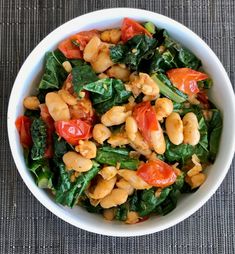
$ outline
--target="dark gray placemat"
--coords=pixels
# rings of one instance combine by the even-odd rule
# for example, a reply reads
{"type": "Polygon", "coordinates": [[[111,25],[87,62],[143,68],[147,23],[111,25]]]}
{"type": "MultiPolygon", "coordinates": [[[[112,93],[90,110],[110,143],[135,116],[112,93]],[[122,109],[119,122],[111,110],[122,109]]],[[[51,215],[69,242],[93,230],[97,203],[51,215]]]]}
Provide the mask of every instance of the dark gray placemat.
{"type": "Polygon", "coordinates": [[[84,13],[99,9],[113,7],[136,7],[151,10],[173,18],[189,27],[205,40],[220,58],[231,79],[233,84],[235,80],[234,72],[235,60],[235,0],[229,0],[224,1],[218,0],[155,0],[127,0],[123,1],[113,0],[89,0],[85,1],[73,0],[0,0],[0,110],[1,116],[0,139],[0,253],[4,254],[11,253],[21,254],[28,253],[57,253],[126,253],[164,253],[185,253],[189,254],[202,253],[206,254],[225,253],[235,253],[235,210],[234,195],[235,189],[234,182],[235,178],[234,163],[225,180],[214,196],[197,212],[189,218],[177,225],[162,232],[146,236],[129,238],[118,238],[96,235],[76,228],[62,221],[52,214],[35,199],[25,185],[18,174],[10,153],[7,139],[6,124],[6,117],[7,105],[12,85],[18,71],[24,60],[37,43],[56,27],[68,20],[84,13]]]}

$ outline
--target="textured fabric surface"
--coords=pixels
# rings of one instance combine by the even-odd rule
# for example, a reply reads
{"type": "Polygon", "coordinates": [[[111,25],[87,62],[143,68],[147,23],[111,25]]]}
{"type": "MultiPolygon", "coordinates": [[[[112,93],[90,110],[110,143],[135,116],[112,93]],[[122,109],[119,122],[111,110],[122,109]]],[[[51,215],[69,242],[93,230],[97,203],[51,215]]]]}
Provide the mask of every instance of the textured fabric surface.
{"type": "Polygon", "coordinates": [[[24,60],[31,51],[48,33],[61,24],[79,15],[95,10],[112,7],[133,7],[151,10],[169,16],[184,24],[194,31],[208,43],[221,60],[230,77],[233,84],[235,80],[234,68],[235,64],[235,0],[229,0],[224,1],[218,0],[126,0],[122,1],[112,0],[0,0],[0,113],[1,117],[0,140],[0,253],[4,254],[11,253],[41,253],[49,254],[70,253],[151,253],[188,253],[212,254],[219,253],[235,253],[235,205],[234,201],[235,193],[235,172],[233,163],[225,180],[216,193],[202,208],[189,218],[177,225],[164,231],[147,236],[124,238],[107,237],[90,233],[76,228],[64,222],[55,216],[40,204],[33,196],[23,182],[17,171],[11,156],[7,138],[6,121],[6,115],[8,100],[13,83],[18,71],[24,60]]]}

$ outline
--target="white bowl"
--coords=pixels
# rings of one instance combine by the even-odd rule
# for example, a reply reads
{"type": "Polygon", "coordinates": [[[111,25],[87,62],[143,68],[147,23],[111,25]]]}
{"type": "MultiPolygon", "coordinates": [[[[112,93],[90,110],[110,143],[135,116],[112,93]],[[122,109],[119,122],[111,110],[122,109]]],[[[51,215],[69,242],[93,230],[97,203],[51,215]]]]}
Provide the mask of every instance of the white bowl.
{"type": "Polygon", "coordinates": [[[166,229],[182,221],[191,215],[201,207],[216,191],[223,180],[229,168],[234,155],[235,145],[235,102],[233,90],[228,77],[220,61],[206,43],[193,32],[181,24],[165,16],[144,10],[124,8],[119,8],[115,9],[108,9],[92,12],[76,18],[60,26],[43,39],[31,53],[26,60],[20,70],[13,86],[9,102],[8,113],[8,133],[10,145],[14,160],[19,172],[25,183],[36,198],[47,208],[53,213],[65,221],[73,225],[82,229],[104,235],[119,236],[133,236],[149,234],[166,229]],[[94,28],[99,29],[118,27],[124,17],[129,17],[141,22],[152,21],[158,27],[165,28],[173,38],[191,50],[197,57],[201,59],[205,70],[212,78],[214,82],[214,86],[211,90],[210,97],[223,114],[223,129],[221,138],[219,151],[215,163],[207,170],[208,176],[206,182],[193,194],[186,195],[180,199],[175,210],[165,216],[153,216],[147,221],[133,225],[127,225],[117,222],[107,222],[99,215],[89,213],[85,210],[79,207],[72,209],[67,208],[55,203],[54,199],[45,191],[37,187],[24,161],[22,148],[19,141],[19,137],[15,125],[15,120],[24,110],[22,104],[23,98],[33,92],[38,82],[43,66],[43,60],[46,52],[55,49],[60,41],[77,32],[94,28]]]}

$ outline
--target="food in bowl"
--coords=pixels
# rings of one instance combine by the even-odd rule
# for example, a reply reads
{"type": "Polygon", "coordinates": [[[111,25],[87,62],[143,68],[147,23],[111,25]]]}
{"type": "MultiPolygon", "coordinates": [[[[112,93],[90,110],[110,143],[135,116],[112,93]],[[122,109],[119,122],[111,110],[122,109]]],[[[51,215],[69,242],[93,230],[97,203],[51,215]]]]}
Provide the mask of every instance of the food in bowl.
{"type": "Polygon", "coordinates": [[[89,212],[102,213],[105,219],[110,220],[116,219],[131,224],[146,220],[152,214],[164,215],[170,212],[176,207],[178,198],[181,193],[196,191],[206,179],[204,169],[216,159],[222,127],[222,118],[219,110],[208,100],[207,91],[212,85],[212,79],[203,71],[200,60],[191,52],[170,38],[165,29],[159,29],[150,22],[141,24],[129,18],[124,18],[121,28],[115,28],[102,31],[94,30],[80,32],[61,42],[56,50],[46,54],[44,72],[38,87],[38,93],[31,96],[27,96],[22,103],[26,109],[24,115],[18,117],[16,124],[24,151],[26,165],[34,176],[36,184],[41,188],[49,189],[54,195],[57,203],[70,207],[77,205],[85,207],[89,212]]]}

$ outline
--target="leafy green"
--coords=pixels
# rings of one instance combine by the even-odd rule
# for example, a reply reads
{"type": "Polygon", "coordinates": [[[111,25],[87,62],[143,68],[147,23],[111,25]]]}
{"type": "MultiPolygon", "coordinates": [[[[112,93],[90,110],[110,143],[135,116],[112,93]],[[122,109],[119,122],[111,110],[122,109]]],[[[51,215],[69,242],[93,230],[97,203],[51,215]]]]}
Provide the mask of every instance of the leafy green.
{"type": "Polygon", "coordinates": [[[40,90],[51,89],[59,89],[65,79],[67,75],[67,73],[63,67],[62,64],[66,59],[63,55],[59,50],[55,50],[57,51],[46,53],[45,58],[45,70],[41,80],[39,84],[39,88],[40,90]]]}
{"type": "Polygon", "coordinates": [[[127,214],[129,209],[128,208],[128,204],[126,203],[123,204],[118,206],[116,210],[115,217],[115,219],[121,221],[125,221],[127,218],[127,214]]]}
{"type": "Polygon", "coordinates": [[[208,126],[209,134],[209,144],[210,158],[213,162],[214,161],[219,148],[220,138],[222,130],[222,119],[220,111],[214,108],[212,117],[209,123],[209,128],[208,126]]]}
{"type": "Polygon", "coordinates": [[[163,74],[159,74],[157,75],[155,74],[150,77],[155,81],[159,88],[161,93],[165,96],[177,103],[181,103],[187,100],[188,97],[171,84],[170,80],[163,74]]]}
{"type": "Polygon", "coordinates": [[[176,189],[172,189],[167,197],[161,204],[156,207],[155,211],[157,214],[164,215],[168,214],[170,212],[176,207],[178,199],[180,195],[180,190],[176,189]]]}
{"type": "Polygon", "coordinates": [[[154,34],[156,32],[156,28],[154,24],[151,22],[146,22],[144,25],[144,26],[148,32],[151,32],[149,33],[154,34]]]}
{"type": "Polygon", "coordinates": [[[76,92],[79,97],[80,95],[80,91],[84,89],[83,86],[89,83],[94,82],[98,80],[98,78],[95,73],[92,69],[91,66],[85,63],[84,64],[80,63],[80,64],[75,66],[72,70],[72,82],[74,87],[74,91],[76,92]]]}
{"type": "Polygon", "coordinates": [[[24,113],[24,115],[30,118],[32,122],[34,119],[41,117],[40,116],[40,111],[38,110],[32,110],[26,109],[24,113]]]}
{"type": "Polygon", "coordinates": [[[71,183],[70,180],[69,175],[65,168],[64,164],[59,164],[60,176],[59,186],[56,192],[56,202],[66,206],[72,207],[76,204],[79,198],[87,187],[90,182],[97,174],[99,170],[99,164],[93,162],[93,167],[88,171],[84,173],[81,173],[75,182],[71,183]]]}
{"type": "Polygon", "coordinates": [[[51,171],[49,165],[49,161],[45,159],[38,160],[34,161],[30,158],[30,153],[29,149],[24,149],[24,156],[26,164],[29,170],[32,172],[35,179],[35,181],[39,188],[42,188],[53,189],[53,179],[54,175],[51,171]]]}
{"type": "Polygon", "coordinates": [[[85,208],[88,212],[93,213],[102,213],[103,209],[99,204],[96,206],[91,205],[90,201],[88,200],[90,199],[84,199],[86,200],[81,200],[80,205],[81,203],[81,206],[85,208]]]}
{"type": "Polygon", "coordinates": [[[124,85],[121,80],[115,79],[105,78],[107,79],[101,79],[95,82],[91,83],[88,84],[83,87],[84,89],[91,92],[91,96],[92,102],[94,107],[98,113],[102,114],[108,110],[112,107],[116,105],[120,105],[126,102],[131,95],[131,92],[130,92],[126,90],[124,85]]]}
{"type": "Polygon", "coordinates": [[[149,214],[154,211],[156,207],[162,203],[167,197],[169,194],[171,190],[171,188],[164,188],[161,192],[160,196],[158,197],[155,196],[156,189],[154,188],[152,188],[148,190],[143,190],[141,193],[140,198],[138,202],[136,210],[140,216],[145,216],[149,214]]]}
{"type": "Polygon", "coordinates": [[[208,79],[200,81],[197,82],[198,87],[201,89],[210,89],[212,87],[213,83],[212,79],[208,78],[208,79]]]}
{"type": "Polygon", "coordinates": [[[118,63],[123,63],[125,64],[133,70],[138,70],[141,63],[144,60],[150,59],[153,56],[157,43],[156,39],[148,37],[149,36],[143,35],[137,35],[127,41],[125,45],[120,44],[116,46],[110,48],[110,56],[113,62],[118,63]]]}
{"type": "Polygon", "coordinates": [[[33,141],[33,145],[31,151],[31,158],[34,160],[38,160],[43,158],[44,157],[47,141],[47,129],[46,125],[41,118],[36,118],[32,123],[30,131],[31,132],[31,136],[33,141]]]}
{"type": "Polygon", "coordinates": [[[175,42],[172,38],[170,38],[168,34],[164,29],[163,34],[164,40],[163,45],[165,48],[175,50],[176,54],[175,56],[176,60],[174,61],[178,61],[178,68],[181,67],[186,67],[191,68],[197,70],[201,65],[201,61],[191,52],[187,49],[182,47],[179,43],[175,42]]]}
{"type": "Polygon", "coordinates": [[[62,138],[58,138],[60,137],[55,133],[53,133],[53,141],[54,153],[54,157],[56,158],[60,158],[69,150],[69,146],[67,142],[62,138]]]}
{"type": "Polygon", "coordinates": [[[120,162],[120,167],[123,168],[134,170],[136,170],[139,164],[139,160],[131,158],[128,155],[128,150],[123,149],[119,148],[120,149],[110,147],[107,150],[107,147],[102,147],[97,150],[97,152],[96,161],[102,164],[108,164],[106,165],[116,166],[118,162],[119,164],[120,162]]]}

